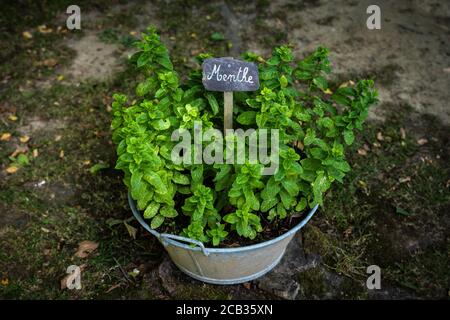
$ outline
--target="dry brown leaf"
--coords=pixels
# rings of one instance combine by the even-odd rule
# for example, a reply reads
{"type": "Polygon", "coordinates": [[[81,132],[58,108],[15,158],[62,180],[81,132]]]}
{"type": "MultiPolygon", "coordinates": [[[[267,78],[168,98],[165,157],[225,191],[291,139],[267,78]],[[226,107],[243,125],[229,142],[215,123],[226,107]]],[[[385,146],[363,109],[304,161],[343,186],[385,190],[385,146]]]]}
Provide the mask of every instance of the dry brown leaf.
{"type": "Polygon", "coordinates": [[[40,25],[39,27],[38,25],[38,30],[39,32],[45,34],[54,32],[53,31],[53,29],[51,28],[49,28],[45,25],[40,25]]]}
{"type": "Polygon", "coordinates": [[[115,289],[121,286],[121,285],[119,282],[118,284],[111,286],[107,291],[106,289],[105,293],[109,293],[115,289]]]}
{"type": "Polygon", "coordinates": [[[377,132],[377,136],[376,134],[377,140],[381,141],[385,140],[384,139],[382,132],[377,132]]]}
{"type": "Polygon", "coordinates": [[[38,149],[33,149],[32,154],[33,157],[35,158],[39,156],[39,152],[38,149]]]}
{"type": "Polygon", "coordinates": [[[19,154],[23,153],[27,153],[29,148],[25,145],[26,146],[18,146],[15,151],[11,154],[11,157],[15,157],[19,154]]]}
{"type": "Polygon", "coordinates": [[[344,232],[344,237],[347,238],[352,234],[352,227],[347,228],[344,232]]]}
{"type": "Polygon", "coordinates": [[[58,63],[58,61],[57,60],[53,58],[50,58],[45,60],[42,62],[42,66],[43,65],[47,67],[53,67],[57,65],[58,63]]]}
{"type": "Polygon", "coordinates": [[[338,87],[341,88],[347,87],[349,86],[353,86],[355,83],[351,80],[348,81],[343,83],[338,87]]]}
{"type": "Polygon", "coordinates": [[[9,141],[11,137],[11,134],[9,133],[3,133],[0,138],[1,141],[9,141]]]}
{"type": "Polygon", "coordinates": [[[98,243],[93,242],[93,241],[86,240],[79,243],[78,251],[74,255],[80,258],[85,258],[87,257],[94,251],[98,248],[98,243]]]}
{"type": "Polygon", "coordinates": [[[400,178],[399,181],[401,183],[403,183],[411,181],[411,178],[410,177],[406,177],[404,178],[400,178]]]}
{"type": "Polygon", "coordinates": [[[6,170],[7,173],[12,174],[18,171],[18,167],[14,166],[9,166],[6,170]]]}
{"type": "Polygon", "coordinates": [[[64,150],[61,150],[59,154],[59,156],[62,160],[64,157],[64,150]]]}
{"type": "Polygon", "coordinates": [[[357,150],[358,154],[362,156],[366,156],[367,155],[367,151],[364,149],[362,148],[357,150]]]}
{"type": "Polygon", "coordinates": [[[22,34],[22,35],[25,39],[29,39],[33,38],[32,34],[28,31],[24,31],[22,34]]]}
{"type": "Polygon", "coordinates": [[[62,139],[62,135],[56,135],[54,139],[55,142],[57,142],[61,140],[62,139]]]}
{"type": "Polygon", "coordinates": [[[381,144],[377,142],[374,142],[373,145],[374,147],[379,148],[381,147],[381,144]]]}
{"type": "Polygon", "coordinates": [[[29,141],[30,139],[30,137],[25,135],[26,136],[21,136],[19,139],[21,143],[25,143],[29,141]]]}
{"type": "Polygon", "coordinates": [[[136,239],[137,229],[130,225],[124,221],[125,226],[130,236],[134,239],[136,239]]]}
{"type": "Polygon", "coordinates": [[[400,135],[402,140],[404,140],[406,137],[406,132],[404,128],[400,128],[400,135]]]}
{"type": "Polygon", "coordinates": [[[425,138],[420,138],[422,139],[418,139],[417,142],[419,145],[424,145],[428,143],[428,140],[425,138]]]}

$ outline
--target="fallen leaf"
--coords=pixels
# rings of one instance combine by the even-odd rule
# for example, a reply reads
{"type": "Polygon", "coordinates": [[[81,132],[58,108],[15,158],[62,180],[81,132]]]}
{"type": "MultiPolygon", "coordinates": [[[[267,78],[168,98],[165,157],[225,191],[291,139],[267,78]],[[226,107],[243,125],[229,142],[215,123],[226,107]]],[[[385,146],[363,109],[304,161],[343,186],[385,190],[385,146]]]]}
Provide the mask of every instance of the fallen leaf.
{"type": "Polygon", "coordinates": [[[32,34],[28,31],[24,31],[22,34],[22,35],[25,39],[29,39],[33,38],[32,34]]]}
{"type": "Polygon", "coordinates": [[[18,119],[19,118],[15,115],[11,115],[7,118],[12,121],[17,121],[18,119]]]}
{"type": "Polygon", "coordinates": [[[379,148],[381,147],[381,144],[377,142],[375,142],[374,141],[373,146],[379,148]]]}
{"type": "Polygon", "coordinates": [[[55,142],[57,142],[61,140],[62,139],[62,135],[56,135],[54,139],[55,142]]]}
{"type": "Polygon", "coordinates": [[[303,151],[304,149],[304,145],[301,141],[297,140],[299,141],[294,141],[294,146],[299,149],[303,151]]]}
{"type": "Polygon", "coordinates": [[[25,143],[29,141],[30,139],[30,137],[25,135],[26,136],[21,136],[19,139],[21,143],[25,143]]]}
{"type": "Polygon", "coordinates": [[[132,36],[137,36],[138,34],[138,32],[136,31],[131,31],[128,33],[132,36]]]}
{"type": "Polygon", "coordinates": [[[347,228],[344,232],[344,237],[347,238],[352,234],[352,228],[351,227],[347,228]]]}
{"type": "Polygon", "coordinates": [[[33,149],[32,154],[33,157],[35,158],[39,156],[39,152],[38,149],[33,149]]]}
{"type": "Polygon", "coordinates": [[[57,81],[61,81],[65,78],[64,77],[63,75],[59,75],[56,79],[57,81]]]}
{"type": "Polygon", "coordinates": [[[45,25],[40,25],[39,27],[38,25],[38,30],[40,33],[47,34],[53,32],[53,29],[51,28],[49,28],[45,25]]]}
{"type": "Polygon", "coordinates": [[[367,151],[364,149],[362,148],[357,150],[358,154],[362,156],[366,156],[367,155],[367,151]]]}
{"type": "Polygon", "coordinates": [[[404,178],[400,178],[399,181],[401,183],[403,183],[411,181],[411,178],[410,177],[406,177],[404,178]]]}
{"type": "Polygon", "coordinates": [[[27,145],[23,146],[18,146],[15,150],[10,156],[12,157],[16,157],[19,154],[27,153],[29,148],[28,147],[27,145]]]}
{"type": "Polygon", "coordinates": [[[382,132],[377,132],[376,138],[378,139],[376,140],[383,141],[384,139],[382,132]]]}
{"type": "Polygon", "coordinates": [[[58,63],[58,61],[57,60],[53,58],[50,58],[45,60],[42,62],[42,66],[43,65],[47,67],[53,67],[57,65],[58,63]]]}
{"type": "Polygon", "coordinates": [[[417,142],[419,145],[424,145],[428,143],[428,140],[424,138],[420,138],[422,139],[418,139],[417,142]]]}
{"type": "Polygon", "coordinates": [[[12,174],[18,171],[18,167],[14,166],[9,166],[6,170],[7,173],[12,174]]]}
{"type": "Polygon", "coordinates": [[[61,150],[59,154],[59,156],[61,159],[64,158],[64,150],[61,150]]]}
{"type": "Polygon", "coordinates": [[[74,255],[80,258],[85,258],[87,257],[94,251],[98,248],[98,244],[92,241],[87,240],[80,242],[79,245],[77,252],[74,255]]]}
{"type": "Polygon", "coordinates": [[[8,286],[9,282],[9,279],[7,278],[3,278],[2,280],[1,278],[0,284],[3,286],[8,286]]]}
{"type": "Polygon", "coordinates": [[[137,229],[133,227],[124,221],[125,226],[130,236],[134,239],[136,239],[136,237],[137,229]]]}
{"type": "Polygon", "coordinates": [[[352,80],[349,80],[349,81],[342,83],[339,87],[339,88],[348,87],[349,85],[352,86],[355,84],[352,80]]]}
{"type": "Polygon", "coordinates": [[[404,128],[400,128],[400,135],[402,140],[404,140],[406,137],[406,133],[404,128]]]}
{"type": "Polygon", "coordinates": [[[3,133],[0,138],[1,141],[9,141],[11,137],[11,134],[9,133],[3,133]]]}
{"type": "Polygon", "coordinates": [[[250,282],[247,282],[243,283],[243,285],[246,289],[250,290],[251,288],[251,283],[250,282]]]}
{"type": "Polygon", "coordinates": [[[121,286],[120,282],[119,284],[114,285],[109,288],[109,289],[105,291],[105,293],[109,293],[115,289],[121,286]]]}
{"type": "Polygon", "coordinates": [[[85,162],[84,160],[82,164],[85,166],[90,165],[91,161],[92,160],[85,160],[85,162]]]}
{"type": "Polygon", "coordinates": [[[44,227],[41,227],[41,231],[46,232],[44,233],[49,233],[50,231],[50,230],[44,227]]]}

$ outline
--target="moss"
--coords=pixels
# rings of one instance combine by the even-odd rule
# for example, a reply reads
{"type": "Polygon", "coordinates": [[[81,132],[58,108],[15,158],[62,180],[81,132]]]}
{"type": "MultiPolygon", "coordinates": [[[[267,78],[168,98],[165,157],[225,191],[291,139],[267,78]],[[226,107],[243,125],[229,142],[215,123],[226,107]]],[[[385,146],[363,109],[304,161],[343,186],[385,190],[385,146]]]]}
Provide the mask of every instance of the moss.
{"type": "Polygon", "coordinates": [[[319,299],[324,297],[327,291],[327,287],[326,278],[323,269],[319,268],[313,268],[299,274],[298,279],[300,286],[300,290],[299,294],[302,299],[319,299]]]}

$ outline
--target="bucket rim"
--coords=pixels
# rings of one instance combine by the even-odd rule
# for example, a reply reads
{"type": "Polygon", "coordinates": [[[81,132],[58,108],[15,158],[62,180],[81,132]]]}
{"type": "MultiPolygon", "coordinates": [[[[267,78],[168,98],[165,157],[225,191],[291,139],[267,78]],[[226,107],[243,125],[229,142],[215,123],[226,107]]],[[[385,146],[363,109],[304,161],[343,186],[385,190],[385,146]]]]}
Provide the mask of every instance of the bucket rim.
{"type": "Polygon", "coordinates": [[[250,245],[230,248],[215,248],[205,247],[202,242],[184,237],[167,234],[162,234],[151,228],[144,220],[137,208],[134,200],[132,199],[131,192],[128,192],[128,201],[131,209],[134,216],[143,227],[160,241],[164,246],[171,245],[185,249],[189,251],[202,251],[205,255],[209,255],[211,253],[220,254],[224,254],[249,251],[266,247],[283,240],[299,231],[312,217],[320,206],[317,204],[309,211],[305,218],[292,228],[284,233],[272,239],[254,244],[250,245]],[[191,245],[177,241],[174,238],[193,244],[197,244],[195,247],[191,245]],[[173,238],[169,238],[168,236],[172,236],[173,238]]]}

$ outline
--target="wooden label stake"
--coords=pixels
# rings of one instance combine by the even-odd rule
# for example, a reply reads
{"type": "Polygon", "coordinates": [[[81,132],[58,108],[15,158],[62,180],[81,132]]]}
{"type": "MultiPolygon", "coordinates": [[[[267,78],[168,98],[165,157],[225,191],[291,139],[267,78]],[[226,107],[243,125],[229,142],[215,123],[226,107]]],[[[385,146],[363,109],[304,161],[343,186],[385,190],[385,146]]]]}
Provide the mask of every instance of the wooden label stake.
{"type": "Polygon", "coordinates": [[[228,92],[224,92],[224,133],[226,133],[226,129],[233,129],[233,93],[234,92],[230,91],[228,92]]]}

